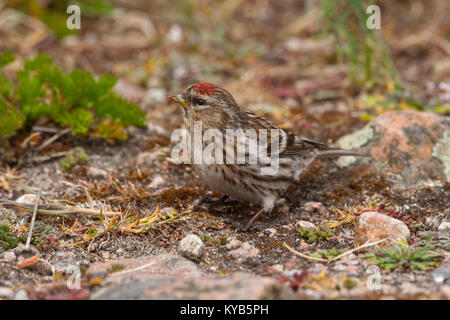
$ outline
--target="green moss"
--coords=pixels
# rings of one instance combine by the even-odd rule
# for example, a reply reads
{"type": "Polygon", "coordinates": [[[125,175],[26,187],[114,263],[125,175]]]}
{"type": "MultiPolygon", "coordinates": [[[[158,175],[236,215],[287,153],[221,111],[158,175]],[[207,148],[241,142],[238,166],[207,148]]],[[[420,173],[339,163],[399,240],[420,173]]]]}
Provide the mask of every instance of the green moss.
{"type": "Polygon", "coordinates": [[[332,248],[328,250],[320,250],[312,255],[313,257],[325,259],[331,259],[341,254],[346,250],[344,249],[340,249],[332,248]]]}
{"type": "Polygon", "coordinates": [[[73,167],[77,164],[79,164],[84,163],[88,161],[88,158],[83,148],[79,147],[76,147],[68,152],[61,162],[61,164],[62,168],[67,170],[72,168],[73,167]]]}
{"type": "Polygon", "coordinates": [[[329,226],[325,225],[322,225],[312,230],[304,228],[299,228],[298,233],[300,237],[304,239],[308,242],[310,243],[314,243],[318,240],[327,240],[332,237],[333,233],[333,231],[329,226]]]}
{"type": "Polygon", "coordinates": [[[108,270],[109,273],[113,273],[121,271],[125,269],[126,268],[122,265],[118,264],[115,264],[111,266],[108,270]]]}
{"type": "Polygon", "coordinates": [[[207,244],[212,245],[223,246],[227,244],[227,238],[226,236],[222,236],[215,238],[214,238],[210,236],[200,236],[200,239],[207,244]]]}
{"type": "Polygon", "coordinates": [[[11,249],[17,247],[19,243],[27,241],[25,237],[18,237],[14,235],[8,224],[4,223],[0,223],[0,245],[6,250],[11,249]]]}

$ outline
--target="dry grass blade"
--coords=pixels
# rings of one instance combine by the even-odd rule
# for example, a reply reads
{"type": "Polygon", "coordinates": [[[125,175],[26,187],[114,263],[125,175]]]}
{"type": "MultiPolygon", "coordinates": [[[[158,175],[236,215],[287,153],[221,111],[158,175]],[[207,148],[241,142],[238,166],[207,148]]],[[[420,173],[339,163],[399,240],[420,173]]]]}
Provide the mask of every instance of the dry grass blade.
{"type": "Polygon", "coordinates": [[[376,245],[382,242],[390,240],[400,244],[401,245],[405,245],[397,240],[390,238],[385,238],[383,239],[370,243],[366,243],[353,249],[347,251],[337,256],[330,259],[326,259],[314,257],[307,255],[297,251],[288,245],[289,244],[283,243],[283,244],[287,249],[296,255],[297,255],[306,259],[323,262],[331,262],[342,258],[358,250],[376,245]]]}
{"type": "MultiPolygon", "coordinates": [[[[37,211],[37,212],[41,214],[52,215],[60,215],[79,214],[83,214],[93,216],[120,216],[123,214],[121,212],[107,211],[100,209],[93,209],[81,208],[74,206],[67,206],[60,204],[53,204],[49,205],[39,205],[37,211]]],[[[6,200],[0,200],[0,205],[12,207],[26,211],[33,212],[34,205],[27,203],[19,203],[14,201],[6,200]]]]}
{"type": "Polygon", "coordinates": [[[37,197],[33,211],[33,213],[29,229],[29,231],[26,243],[26,249],[28,250],[31,241],[32,235],[32,233],[34,225],[37,212],[42,191],[42,187],[40,187],[38,193],[37,197]]]}
{"type": "Polygon", "coordinates": [[[155,264],[157,262],[153,261],[151,262],[150,262],[135,268],[121,271],[112,273],[111,276],[117,276],[125,274],[132,272],[138,271],[146,268],[150,266],[155,264]]]}

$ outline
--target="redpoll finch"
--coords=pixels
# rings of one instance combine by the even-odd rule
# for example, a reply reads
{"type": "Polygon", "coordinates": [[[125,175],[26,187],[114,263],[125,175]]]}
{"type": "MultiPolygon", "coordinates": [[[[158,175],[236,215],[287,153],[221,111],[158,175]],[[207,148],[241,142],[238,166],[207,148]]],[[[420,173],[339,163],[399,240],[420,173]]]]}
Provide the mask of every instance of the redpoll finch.
{"type": "Polygon", "coordinates": [[[195,157],[208,149],[216,151],[214,161],[205,158],[201,161],[194,161],[193,166],[199,177],[212,189],[232,198],[255,204],[262,205],[262,209],[254,215],[244,228],[246,229],[263,213],[267,214],[272,212],[276,202],[299,177],[302,172],[316,159],[333,156],[359,156],[357,152],[338,149],[286,132],[264,117],[242,110],[229,92],[210,83],[198,83],[188,86],[184,93],[169,97],[181,105],[184,113],[184,121],[190,135],[189,141],[194,141],[194,147],[189,149],[195,157]],[[198,132],[201,136],[200,141],[194,137],[198,132]],[[200,145],[200,149],[195,149],[196,140],[200,145]],[[226,138],[225,142],[217,137],[221,135],[226,138]],[[244,152],[239,153],[239,146],[243,146],[244,152]],[[233,135],[233,140],[228,138],[233,135]]]}

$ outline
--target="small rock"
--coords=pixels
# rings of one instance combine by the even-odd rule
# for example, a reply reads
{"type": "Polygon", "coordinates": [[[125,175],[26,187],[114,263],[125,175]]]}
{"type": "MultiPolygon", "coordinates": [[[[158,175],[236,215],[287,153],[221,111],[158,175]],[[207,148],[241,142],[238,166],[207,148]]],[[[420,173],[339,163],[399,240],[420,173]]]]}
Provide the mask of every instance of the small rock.
{"type": "Polygon", "coordinates": [[[284,269],[284,266],[281,264],[276,264],[268,267],[268,272],[273,273],[282,273],[284,269]]]}
{"type": "Polygon", "coordinates": [[[450,278],[450,268],[445,266],[440,266],[431,273],[431,276],[434,282],[437,283],[442,283],[446,281],[446,280],[450,278]]]}
{"type": "Polygon", "coordinates": [[[240,241],[235,238],[234,238],[226,244],[226,248],[229,250],[231,250],[239,248],[241,245],[241,241],[240,241]]]}
{"type": "Polygon", "coordinates": [[[323,210],[323,204],[320,202],[314,202],[313,201],[305,203],[304,207],[306,212],[319,212],[323,210]]]}
{"type": "Polygon", "coordinates": [[[177,24],[175,24],[171,26],[166,36],[167,41],[171,43],[178,43],[182,41],[183,39],[183,30],[181,26],[177,24]]]}
{"type": "Polygon", "coordinates": [[[15,248],[13,250],[14,253],[17,257],[22,256],[25,258],[28,258],[36,255],[37,256],[39,255],[39,251],[35,246],[31,245],[27,249],[25,244],[20,244],[15,248]]]}
{"type": "Polygon", "coordinates": [[[212,266],[208,269],[213,272],[217,272],[218,269],[217,266],[212,266]]]}
{"type": "Polygon", "coordinates": [[[277,232],[278,231],[274,228],[269,228],[263,231],[264,235],[269,236],[269,238],[274,238],[276,236],[277,232]]]}
{"type": "Polygon", "coordinates": [[[250,263],[255,262],[254,259],[255,259],[259,256],[260,250],[254,247],[247,242],[243,242],[245,243],[242,243],[240,248],[230,251],[227,255],[236,259],[237,259],[238,263],[250,263]]]}
{"type": "Polygon", "coordinates": [[[6,287],[0,287],[0,299],[12,299],[14,295],[14,290],[6,287]]]}
{"type": "Polygon", "coordinates": [[[15,253],[12,251],[8,251],[3,254],[3,259],[7,260],[8,261],[15,261],[16,257],[15,253]]]}
{"type": "Polygon", "coordinates": [[[22,289],[18,291],[17,291],[14,296],[14,300],[29,300],[27,292],[23,289],[22,289]]]}
{"type": "Polygon", "coordinates": [[[164,182],[165,180],[160,175],[156,175],[152,180],[152,182],[146,187],[149,188],[157,188],[161,186],[164,182]]]}
{"type": "Polygon", "coordinates": [[[445,221],[441,223],[438,228],[438,231],[443,232],[448,231],[446,232],[450,231],[450,222],[446,221],[445,221]]]}
{"type": "Polygon", "coordinates": [[[179,250],[180,254],[190,259],[197,260],[201,258],[203,254],[204,245],[202,241],[198,236],[191,234],[182,239],[178,247],[178,252],[179,250]]]}
{"type": "MultiPolygon", "coordinates": [[[[406,242],[410,237],[410,232],[407,226],[402,221],[374,211],[369,211],[360,215],[357,221],[355,231],[355,241],[357,246],[370,242],[375,242],[382,239],[389,238],[404,242],[406,242]]],[[[386,248],[391,246],[395,243],[392,241],[384,241],[374,246],[366,248],[367,250],[372,251],[382,248],[386,248]]]]}
{"type": "Polygon", "coordinates": [[[297,230],[301,229],[305,229],[311,231],[316,229],[316,226],[312,223],[308,221],[304,221],[300,220],[301,221],[297,221],[295,225],[297,230]]]}
{"type": "Polygon", "coordinates": [[[37,199],[37,196],[34,194],[25,194],[16,199],[16,202],[23,203],[31,204],[35,204],[37,199]]]}
{"type": "Polygon", "coordinates": [[[110,252],[106,251],[101,251],[100,254],[101,257],[106,260],[110,259],[111,255],[110,256],[110,252]]]}
{"type": "Polygon", "coordinates": [[[86,173],[89,177],[94,178],[100,177],[103,178],[107,178],[108,174],[107,171],[97,168],[93,167],[89,167],[86,172],[86,173]]]}

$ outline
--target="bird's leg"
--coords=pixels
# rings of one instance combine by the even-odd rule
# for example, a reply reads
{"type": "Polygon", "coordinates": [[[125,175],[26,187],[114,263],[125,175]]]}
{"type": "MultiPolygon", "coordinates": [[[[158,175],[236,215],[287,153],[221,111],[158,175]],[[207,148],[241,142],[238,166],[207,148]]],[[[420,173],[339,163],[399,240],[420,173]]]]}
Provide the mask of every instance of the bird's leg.
{"type": "MultiPolygon", "coordinates": [[[[248,231],[251,226],[252,228],[252,225],[262,214],[270,214],[273,209],[274,208],[266,208],[264,207],[259,211],[250,219],[248,223],[243,226],[238,226],[237,231],[248,231]]],[[[257,227],[255,226],[253,226],[253,227],[257,227]]]]}
{"type": "Polygon", "coordinates": [[[211,200],[209,197],[205,196],[198,199],[194,202],[193,207],[193,211],[197,211],[202,204],[205,203],[207,204],[207,211],[208,209],[208,212],[211,207],[225,202],[225,201],[228,197],[229,196],[225,195],[216,200],[211,200]]]}

